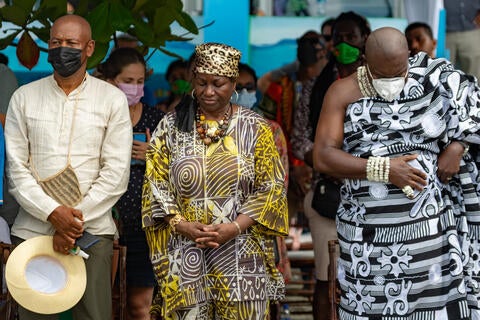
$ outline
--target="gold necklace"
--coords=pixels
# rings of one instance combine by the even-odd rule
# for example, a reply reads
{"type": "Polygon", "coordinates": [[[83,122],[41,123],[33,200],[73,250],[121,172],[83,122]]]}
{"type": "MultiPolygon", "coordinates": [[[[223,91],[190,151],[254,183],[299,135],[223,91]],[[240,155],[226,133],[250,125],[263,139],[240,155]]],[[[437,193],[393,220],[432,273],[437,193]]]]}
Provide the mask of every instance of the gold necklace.
{"type": "Polygon", "coordinates": [[[222,120],[218,121],[214,121],[215,125],[210,125],[207,123],[205,115],[201,111],[200,107],[197,108],[196,117],[196,130],[204,144],[208,146],[213,142],[217,142],[225,135],[229,125],[232,114],[232,106],[233,105],[229,104],[229,108],[226,110],[222,120]]]}
{"type": "Polygon", "coordinates": [[[365,66],[361,66],[357,68],[357,81],[361,92],[364,98],[365,97],[376,97],[377,93],[375,89],[372,85],[368,77],[366,68],[365,66]]]}

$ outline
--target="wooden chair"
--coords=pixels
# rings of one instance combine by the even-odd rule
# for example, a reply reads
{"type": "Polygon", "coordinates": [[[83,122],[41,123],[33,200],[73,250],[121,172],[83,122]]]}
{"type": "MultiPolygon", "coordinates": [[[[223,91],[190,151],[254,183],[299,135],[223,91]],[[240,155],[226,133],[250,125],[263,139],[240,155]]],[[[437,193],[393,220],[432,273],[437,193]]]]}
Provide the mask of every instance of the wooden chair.
{"type": "Polygon", "coordinates": [[[127,317],[126,312],[127,299],[126,276],[126,261],[127,247],[115,243],[113,248],[111,281],[112,285],[112,316],[114,320],[126,320],[127,317]]]}
{"type": "Polygon", "coordinates": [[[10,254],[14,247],[14,245],[10,244],[0,243],[0,261],[1,259],[0,268],[0,300],[3,304],[0,310],[0,320],[13,320],[18,319],[18,309],[17,304],[7,289],[4,276],[5,272],[5,266],[8,258],[10,254]],[[3,288],[6,288],[4,292],[3,288]]]}
{"type": "Polygon", "coordinates": [[[339,245],[338,240],[329,240],[328,243],[329,258],[328,275],[329,295],[330,309],[329,307],[330,317],[331,320],[338,320],[338,306],[340,299],[341,292],[337,277],[337,267],[338,247],[339,245]]]}
{"type": "Polygon", "coordinates": [[[291,241],[287,241],[288,257],[292,272],[292,277],[286,285],[286,297],[284,303],[289,304],[291,314],[311,314],[314,290],[316,281],[315,279],[314,258],[313,247],[310,235],[304,235],[299,250],[292,250],[291,245],[292,245],[291,241]]]}

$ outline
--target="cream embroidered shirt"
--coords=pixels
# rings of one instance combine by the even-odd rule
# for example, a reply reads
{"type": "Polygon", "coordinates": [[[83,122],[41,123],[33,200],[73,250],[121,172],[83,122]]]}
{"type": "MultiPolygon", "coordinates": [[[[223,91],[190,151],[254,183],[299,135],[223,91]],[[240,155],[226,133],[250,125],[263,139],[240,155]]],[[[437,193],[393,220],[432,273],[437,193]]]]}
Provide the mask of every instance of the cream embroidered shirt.
{"type": "Polygon", "coordinates": [[[47,219],[51,212],[60,204],[44,193],[35,178],[29,165],[29,157],[40,179],[48,178],[66,167],[68,159],[68,149],[71,131],[72,135],[70,157],[72,166],[78,178],[83,199],[75,208],[82,210],[86,230],[94,234],[113,235],[116,231],[111,212],[111,208],[126,190],[129,176],[132,140],[132,128],[126,98],[122,91],[104,81],[87,75],[82,84],[67,96],[55,81],[52,75],[20,87],[13,95],[8,108],[5,130],[7,161],[7,175],[9,179],[9,190],[19,203],[21,207],[12,229],[12,235],[25,239],[35,236],[54,233],[54,228],[47,219]]]}

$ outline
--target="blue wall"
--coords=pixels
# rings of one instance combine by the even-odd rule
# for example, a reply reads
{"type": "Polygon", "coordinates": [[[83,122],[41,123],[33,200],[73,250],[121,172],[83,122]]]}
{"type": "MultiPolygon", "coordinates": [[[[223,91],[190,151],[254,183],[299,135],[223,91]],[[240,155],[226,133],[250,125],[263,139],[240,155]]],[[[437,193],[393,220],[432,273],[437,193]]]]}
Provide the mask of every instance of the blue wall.
{"type": "MultiPolygon", "coordinates": [[[[259,77],[268,71],[295,60],[296,50],[296,44],[295,39],[301,36],[306,31],[311,29],[319,31],[321,24],[326,17],[250,17],[236,24],[233,20],[217,18],[213,15],[209,15],[207,10],[214,10],[207,7],[205,16],[199,16],[193,17],[198,27],[214,21],[213,25],[200,31],[199,35],[193,35],[193,39],[188,42],[175,42],[167,43],[167,50],[174,52],[187,60],[197,44],[207,41],[225,42],[242,50],[243,54],[242,61],[250,64],[256,71],[259,77]]],[[[147,62],[154,72],[147,84],[155,94],[158,100],[166,98],[168,87],[163,75],[169,63],[176,59],[157,50],[147,62]]],[[[44,76],[53,72],[47,61],[47,56],[46,52],[41,52],[38,65],[29,70],[19,64],[15,53],[16,47],[9,47],[2,51],[10,57],[9,65],[17,75],[21,84],[26,83],[44,76]]],[[[393,26],[403,31],[407,24],[406,19],[378,18],[368,18],[373,29],[384,26],[393,26]]],[[[174,23],[171,30],[176,34],[181,34],[186,31],[174,23]]],[[[212,4],[226,2],[222,0],[210,0],[212,4]]],[[[240,6],[236,10],[246,10],[247,8],[240,6]]],[[[4,23],[1,29],[8,28],[8,24],[4,23]]],[[[46,43],[41,43],[41,47],[46,47],[46,43]]]]}

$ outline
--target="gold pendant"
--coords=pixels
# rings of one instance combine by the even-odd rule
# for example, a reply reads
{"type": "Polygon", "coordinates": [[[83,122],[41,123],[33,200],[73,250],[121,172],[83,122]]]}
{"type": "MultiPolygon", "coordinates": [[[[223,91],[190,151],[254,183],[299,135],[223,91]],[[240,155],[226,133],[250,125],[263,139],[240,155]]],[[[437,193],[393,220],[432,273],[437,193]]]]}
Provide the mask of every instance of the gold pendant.
{"type": "Polygon", "coordinates": [[[203,140],[204,144],[208,146],[209,145],[210,145],[212,141],[210,137],[205,137],[203,140]]]}

